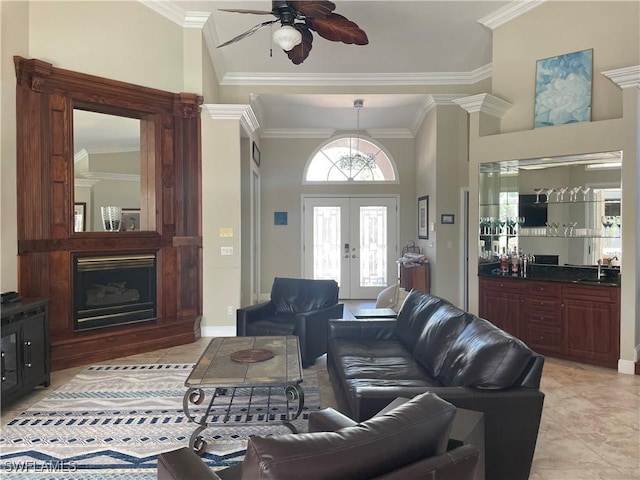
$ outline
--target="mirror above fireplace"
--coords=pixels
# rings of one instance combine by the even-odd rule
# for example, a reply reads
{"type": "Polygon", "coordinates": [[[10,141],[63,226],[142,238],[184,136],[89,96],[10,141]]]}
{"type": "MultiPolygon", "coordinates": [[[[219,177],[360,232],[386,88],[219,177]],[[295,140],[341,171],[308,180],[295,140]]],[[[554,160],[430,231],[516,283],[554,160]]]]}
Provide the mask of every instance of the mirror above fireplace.
{"type": "MultiPolygon", "coordinates": [[[[140,180],[141,160],[140,138],[141,123],[138,119],[73,108],[74,182],[74,204],[83,203],[85,207],[83,228],[75,231],[98,232],[106,231],[100,209],[105,206],[118,206],[126,211],[140,211],[142,193],[140,180]]],[[[127,230],[126,225],[121,222],[123,232],[127,230]]]]}

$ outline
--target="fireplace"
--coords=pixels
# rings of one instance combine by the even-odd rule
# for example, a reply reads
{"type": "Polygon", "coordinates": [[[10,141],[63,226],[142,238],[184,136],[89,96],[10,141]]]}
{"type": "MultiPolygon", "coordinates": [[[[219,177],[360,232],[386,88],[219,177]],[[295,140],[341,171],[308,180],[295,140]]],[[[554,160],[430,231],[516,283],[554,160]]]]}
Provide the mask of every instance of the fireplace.
{"type": "Polygon", "coordinates": [[[156,297],[156,253],[141,253],[143,254],[74,256],[74,295],[74,330],[78,331],[154,320],[157,314],[156,297]]]}

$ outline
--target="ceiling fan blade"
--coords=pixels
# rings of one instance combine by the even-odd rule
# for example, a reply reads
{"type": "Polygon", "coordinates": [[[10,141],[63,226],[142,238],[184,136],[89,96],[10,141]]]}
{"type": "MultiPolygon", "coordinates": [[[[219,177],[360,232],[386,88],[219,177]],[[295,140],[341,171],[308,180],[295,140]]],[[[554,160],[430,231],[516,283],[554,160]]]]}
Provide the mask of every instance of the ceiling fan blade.
{"type": "Polygon", "coordinates": [[[249,14],[264,15],[271,15],[274,14],[270,11],[257,10],[245,9],[217,9],[220,11],[235,13],[249,14]]]}
{"type": "Polygon", "coordinates": [[[348,44],[365,45],[369,44],[367,35],[363,30],[359,28],[357,24],[338,14],[332,13],[322,18],[315,18],[309,19],[310,27],[314,30],[321,36],[327,40],[341,42],[348,44]]]}
{"type": "Polygon", "coordinates": [[[290,50],[285,52],[288,56],[291,61],[296,65],[301,64],[308,56],[312,48],[313,36],[310,30],[304,25],[296,24],[296,28],[301,32],[302,36],[302,42],[294,47],[290,50]]]}
{"type": "Polygon", "coordinates": [[[271,21],[263,22],[253,27],[249,30],[216,47],[220,48],[236,42],[245,38],[251,35],[262,28],[266,26],[274,23],[279,20],[273,20],[271,21]]]}
{"type": "Polygon", "coordinates": [[[329,15],[337,6],[332,2],[327,0],[309,1],[290,0],[286,3],[306,17],[315,18],[320,18],[329,15]]]}

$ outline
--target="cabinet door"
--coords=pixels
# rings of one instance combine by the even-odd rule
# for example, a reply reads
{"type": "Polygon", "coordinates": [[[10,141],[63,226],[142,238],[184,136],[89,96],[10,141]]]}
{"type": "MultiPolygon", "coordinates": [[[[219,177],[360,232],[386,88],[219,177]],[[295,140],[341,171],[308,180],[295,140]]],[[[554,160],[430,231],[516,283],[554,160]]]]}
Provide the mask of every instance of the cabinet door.
{"type": "Polygon", "coordinates": [[[619,312],[617,304],[579,299],[563,299],[563,349],[566,354],[576,359],[584,359],[603,366],[616,367],[619,357],[619,312]]]}
{"type": "Polygon", "coordinates": [[[480,312],[480,316],[491,322],[498,327],[517,337],[521,336],[519,328],[523,298],[521,294],[498,292],[491,290],[485,290],[481,293],[480,312]]]}
{"type": "Polygon", "coordinates": [[[1,389],[3,397],[18,389],[20,385],[19,366],[19,350],[18,346],[20,329],[18,325],[7,325],[2,327],[1,350],[1,368],[2,378],[1,389]]]}
{"type": "Polygon", "coordinates": [[[47,337],[45,315],[43,313],[27,318],[23,321],[22,334],[21,340],[22,344],[23,386],[27,386],[41,384],[43,377],[48,373],[48,364],[47,337]]]}

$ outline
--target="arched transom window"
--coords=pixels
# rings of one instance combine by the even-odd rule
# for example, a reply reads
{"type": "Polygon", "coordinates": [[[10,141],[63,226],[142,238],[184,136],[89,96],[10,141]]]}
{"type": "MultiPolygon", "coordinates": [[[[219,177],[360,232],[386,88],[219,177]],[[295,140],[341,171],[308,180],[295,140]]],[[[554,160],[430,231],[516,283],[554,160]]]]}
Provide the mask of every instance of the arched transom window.
{"type": "Polygon", "coordinates": [[[386,153],[378,146],[371,141],[360,137],[344,137],[332,140],[319,149],[309,162],[306,171],[305,182],[396,182],[395,170],[392,162],[386,153]]]}

